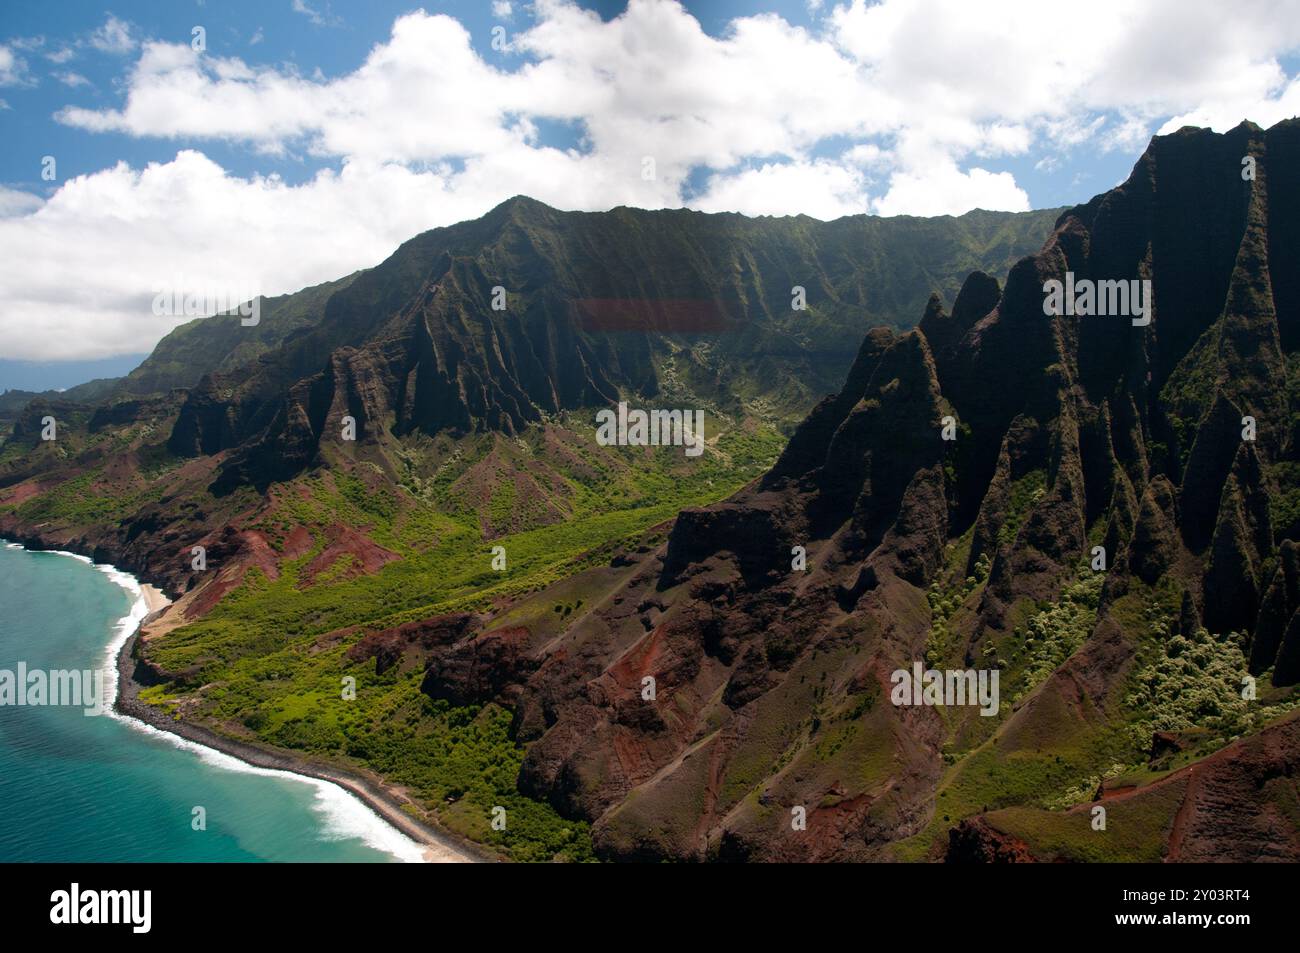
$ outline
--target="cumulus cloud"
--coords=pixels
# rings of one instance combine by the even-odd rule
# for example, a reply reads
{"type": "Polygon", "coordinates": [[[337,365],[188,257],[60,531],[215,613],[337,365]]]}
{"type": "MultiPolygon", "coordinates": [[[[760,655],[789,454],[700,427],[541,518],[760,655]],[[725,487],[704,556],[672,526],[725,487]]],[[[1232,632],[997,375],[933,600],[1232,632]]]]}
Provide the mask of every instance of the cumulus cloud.
{"type": "Polygon", "coordinates": [[[1027,193],[1016,185],[1014,177],[1008,172],[992,173],[981,168],[973,168],[964,174],[953,164],[944,166],[927,168],[924,173],[899,172],[892,177],[888,192],[873,205],[873,210],[882,215],[908,214],[926,216],[949,214],[951,209],[985,208],[1013,211],[1027,211],[1031,207],[1027,193]]]}
{"type": "Polygon", "coordinates": [[[26,62],[16,54],[11,46],[0,44],[0,87],[26,85],[28,81],[26,74],[26,62]]]}
{"type": "Polygon", "coordinates": [[[23,191],[8,188],[0,184],[0,219],[26,214],[40,208],[43,202],[39,197],[23,191]]]}
{"type": "Polygon", "coordinates": [[[125,164],[67,181],[47,202],[14,190],[0,189],[0,257],[8,263],[0,282],[7,303],[0,320],[7,358],[57,359],[107,356],[150,345],[183,319],[154,316],[152,298],[161,290],[260,289],[267,294],[282,293],[373,264],[387,256],[399,241],[427,228],[431,218],[467,218],[471,210],[446,193],[445,182],[435,173],[417,174],[398,164],[375,166],[347,161],[338,172],[324,170],[302,186],[290,186],[275,177],[238,179],[198,152],[182,150],[173,161],[133,170],[125,164]]]}
{"type": "Polygon", "coordinates": [[[1300,78],[1295,78],[1284,84],[1276,95],[1246,101],[1230,96],[1212,96],[1196,108],[1173,117],[1160,127],[1159,132],[1165,134],[1187,125],[1204,126],[1221,129],[1233,126],[1244,118],[1248,118],[1266,128],[1284,119],[1300,115],[1300,78]]]}
{"type": "Polygon", "coordinates": [[[943,115],[962,115],[974,121],[996,118],[1013,121],[1060,118],[1103,108],[1165,116],[1187,104],[1228,94],[1244,107],[1275,95],[1283,76],[1276,57],[1300,45],[1300,7],[1294,0],[1243,0],[1228,11],[1213,0],[1093,0],[1086,9],[1027,0],[1000,0],[995,4],[973,4],[952,0],[887,0],[875,5],[853,0],[836,8],[831,16],[837,43],[872,72],[873,81],[890,94],[943,115]]]}
{"type": "Polygon", "coordinates": [[[132,52],[138,46],[129,24],[109,13],[105,22],[91,34],[88,41],[91,46],[101,52],[117,55],[124,55],[132,52]]]}
{"type": "MultiPolygon", "coordinates": [[[[1249,117],[1266,124],[1298,113],[1294,80],[1289,82],[1278,58],[1300,47],[1300,4],[1294,0],[1244,0],[1228,11],[1213,0],[1093,0],[1086,9],[1027,0],[1000,0],[995,4],[975,4],[952,0],[851,0],[836,7],[829,16],[836,44],[867,71],[880,95],[903,104],[910,118],[901,131],[911,152],[890,192],[924,197],[913,185],[917,176],[933,178],[936,190],[956,196],[978,194],[958,185],[950,161],[969,155],[1017,154],[1036,144],[1048,153],[1037,162],[1040,169],[1059,165],[1059,155],[1087,143],[1101,150],[1138,150],[1158,127],[1163,132],[1192,121],[1224,130],[1249,117]],[[969,127],[955,139],[944,131],[969,127]]],[[[1017,192],[971,168],[965,178],[992,187],[987,200],[1010,199],[1017,192]]],[[[882,211],[894,204],[883,198],[877,207],[882,211]]],[[[925,202],[905,210],[916,212],[929,206],[925,202]]]]}
{"type": "Polygon", "coordinates": [[[59,71],[52,74],[55,78],[64,85],[70,88],[74,88],[91,85],[90,81],[85,77],[80,74],[73,71],[59,71]]]}
{"type": "MultiPolygon", "coordinates": [[[[818,5],[814,28],[795,26],[773,13],[740,17],[714,37],[674,0],[631,0],[625,13],[607,21],[567,0],[536,0],[506,51],[490,50],[453,17],[419,11],[402,16],[354,70],[330,77],[191,50],[187,43],[139,42],[129,26],[111,15],[97,34],[109,48],[135,53],[114,109],[61,109],[58,121],[89,134],[109,132],[175,143],[175,158],[136,170],[123,165],[67,182],[39,206],[0,193],[0,256],[24,265],[0,275],[0,290],[14,306],[0,312],[0,330],[28,357],[92,357],[145,349],[170,325],[148,313],[151,283],[179,273],[198,281],[258,281],[267,293],[283,293],[373,264],[415,232],[479,215],[511,194],[524,193],[564,209],[601,209],[620,204],[765,214],[957,214],[973,208],[1026,210],[1030,196],[1005,165],[1014,156],[1041,170],[1059,167],[1076,150],[1138,150],[1150,133],[1194,121],[1225,129],[1247,116],[1265,124],[1300,111],[1300,86],[1279,63],[1300,46],[1300,0],[1241,0],[1228,15],[1211,0],[1096,0],[1086,11],[1021,0],[976,5],[962,0],[854,0],[818,5]],[[296,186],[272,176],[232,177],[203,154],[209,143],[312,162],[325,170],[296,186]],[[576,147],[553,148],[539,131],[549,122],[578,130],[576,147]]],[[[333,16],[327,4],[294,1],[294,10],[323,26],[333,16]]],[[[519,9],[498,0],[493,11],[500,18],[519,9]]]]}
{"type": "Polygon", "coordinates": [[[800,211],[815,218],[832,219],[843,215],[870,211],[864,191],[864,177],[860,171],[836,162],[822,161],[769,164],[734,174],[712,176],[703,194],[691,203],[693,207],[706,212],[733,211],[752,216],[790,214],[788,195],[800,195],[800,211]]]}

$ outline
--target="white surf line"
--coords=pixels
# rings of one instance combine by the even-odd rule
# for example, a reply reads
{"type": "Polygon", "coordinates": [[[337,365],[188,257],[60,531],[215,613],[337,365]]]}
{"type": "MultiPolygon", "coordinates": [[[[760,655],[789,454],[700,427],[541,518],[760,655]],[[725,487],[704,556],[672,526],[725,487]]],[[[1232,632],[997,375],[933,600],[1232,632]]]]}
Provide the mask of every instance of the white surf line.
{"type": "Polygon", "coordinates": [[[105,681],[111,686],[111,696],[107,704],[110,716],[147,735],[162,738],[179,748],[196,753],[203,762],[220,769],[266,777],[286,779],[311,786],[315,794],[312,808],[324,821],[324,840],[336,840],[355,838],[404,862],[422,862],[425,847],[388,823],[365,802],[337,784],[288,771],[265,768],[249,764],[232,755],[166,731],[118,711],[114,707],[119,692],[118,659],[127,641],[135,632],[149,611],[139,583],[135,577],[107,564],[91,564],[134,597],[128,615],[119,619],[104,659],[105,681]]]}
{"type": "MultiPolygon", "coordinates": [[[[139,581],[133,576],[109,564],[97,564],[87,557],[66,551],[35,550],[73,558],[92,566],[134,597],[129,612],[117,621],[103,661],[104,680],[111,696],[106,701],[107,715],[143,734],[159,738],[177,747],[195,754],[207,765],[228,771],[283,779],[311,786],[316,794],[311,808],[322,818],[324,840],[359,839],[369,846],[410,864],[424,862],[428,848],[389,823],[360,798],[335,783],[287,771],[265,768],[247,763],[234,756],[160,729],[115,709],[119,688],[118,658],[125,644],[149,612],[139,581]]],[[[9,543],[9,547],[26,548],[19,544],[9,543]]]]}

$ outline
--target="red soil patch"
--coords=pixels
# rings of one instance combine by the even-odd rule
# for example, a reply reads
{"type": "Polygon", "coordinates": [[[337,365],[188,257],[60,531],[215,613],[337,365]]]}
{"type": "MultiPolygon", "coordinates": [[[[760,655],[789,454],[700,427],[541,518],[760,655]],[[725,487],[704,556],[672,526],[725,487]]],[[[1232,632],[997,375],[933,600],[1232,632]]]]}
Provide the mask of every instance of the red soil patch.
{"type": "Polygon", "coordinates": [[[402,624],[396,627],[368,633],[347,651],[348,657],[354,661],[376,658],[376,671],[380,674],[397,662],[412,648],[424,654],[436,647],[452,645],[481,620],[472,613],[453,613],[402,624]]]}
{"type": "Polygon", "coordinates": [[[1107,788],[1103,783],[1100,800],[1104,801],[1122,797],[1137,790],[1137,785],[1130,785],[1113,788],[1107,788]]]}
{"type": "Polygon", "coordinates": [[[654,630],[648,633],[610,667],[607,672],[619,688],[630,690],[639,690],[643,676],[658,674],[659,664],[667,651],[664,638],[663,626],[656,626],[654,630]]]}
{"type": "Polygon", "coordinates": [[[21,504],[44,491],[44,487],[39,482],[33,481],[27,481],[0,492],[0,504],[21,504]]]}
{"type": "Polygon", "coordinates": [[[380,546],[350,527],[340,524],[333,524],[326,529],[328,542],[325,549],[305,567],[300,577],[299,588],[304,588],[312,584],[318,576],[345,555],[352,555],[352,564],[338,577],[349,579],[376,572],[386,564],[399,558],[396,554],[380,546]]]}
{"type": "Polygon", "coordinates": [[[284,558],[295,559],[307,554],[313,546],[314,538],[310,532],[305,527],[299,526],[294,529],[286,539],[282,549],[284,558]]]}
{"type": "Polygon", "coordinates": [[[272,581],[279,577],[279,557],[262,532],[255,530],[236,530],[232,527],[228,527],[216,541],[206,542],[208,565],[217,573],[214,578],[197,590],[193,599],[183,610],[187,619],[195,619],[207,614],[225,595],[240,583],[249,569],[255,567],[259,569],[272,581]]]}

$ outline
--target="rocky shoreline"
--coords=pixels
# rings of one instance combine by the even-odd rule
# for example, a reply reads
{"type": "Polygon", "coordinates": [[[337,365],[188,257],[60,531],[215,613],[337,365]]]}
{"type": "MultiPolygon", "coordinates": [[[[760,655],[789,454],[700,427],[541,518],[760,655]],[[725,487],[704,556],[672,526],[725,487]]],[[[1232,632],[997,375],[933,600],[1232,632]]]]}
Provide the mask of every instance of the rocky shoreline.
{"type": "Polygon", "coordinates": [[[395,791],[374,780],[330,766],[314,763],[289,752],[270,749],[226,737],[202,726],[172,719],[159,709],[139,700],[139,692],[145,686],[136,679],[135,644],[144,625],[158,617],[161,611],[149,613],[124,644],[118,658],[119,692],[115,708],[123,714],[159,729],[221,752],[253,766],[287,772],[336,784],[360,799],[386,822],[425,847],[425,861],[458,863],[500,860],[480,846],[418,820],[403,810],[403,804],[411,803],[395,791]]]}
{"type": "Polygon", "coordinates": [[[115,710],[150,726],[223,753],[252,766],[283,771],[336,784],[358,798],[386,822],[425,847],[426,862],[493,862],[502,858],[482,846],[416,819],[402,809],[410,801],[378,780],[308,760],[292,752],[266,748],[223,736],[202,726],[171,719],[164,712],[139,700],[139,691],[146,686],[138,681],[134,647],[144,626],[158,619],[171,603],[159,585],[144,582],[137,569],[115,563],[113,551],[82,538],[54,538],[27,527],[19,527],[8,521],[0,530],[0,540],[15,542],[27,549],[37,551],[56,550],[84,555],[94,562],[108,564],[136,576],[149,611],[123,645],[117,659],[118,693],[115,710]]]}

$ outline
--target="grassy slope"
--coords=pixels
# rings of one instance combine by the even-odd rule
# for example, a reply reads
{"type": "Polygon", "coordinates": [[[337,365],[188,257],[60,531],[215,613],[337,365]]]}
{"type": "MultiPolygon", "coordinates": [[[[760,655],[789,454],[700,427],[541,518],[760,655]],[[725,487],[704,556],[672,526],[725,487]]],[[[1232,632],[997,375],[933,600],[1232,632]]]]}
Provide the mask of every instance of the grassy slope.
{"type": "MultiPolygon", "coordinates": [[[[519,860],[588,859],[591,845],[585,825],[562,820],[549,806],[528,800],[514,790],[523,751],[509,737],[510,714],[494,706],[455,708],[420,695],[420,666],[396,666],[377,677],[373,661],[353,662],[344,653],[364,632],[448,612],[487,607],[607,562],[618,548],[662,540],[663,524],[681,509],[726,497],[771,463],[783,441],[773,428],[763,426],[725,431],[709,453],[686,466],[680,449],[599,451],[588,441],[572,440],[582,456],[544,476],[573,483],[564,521],[540,526],[527,518],[526,500],[516,499],[520,513],[505,512],[496,492],[476,506],[472,473],[488,458],[506,469],[531,459],[546,437],[536,430],[517,442],[498,437],[468,438],[443,472],[395,489],[371,488],[364,474],[320,471],[273,490],[273,504],[253,523],[276,547],[298,526],[310,527],[315,541],[308,553],[281,563],[276,580],[254,570],[204,618],[171,632],[150,646],[149,656],[168,670],[199,668],[187,684],[158,687],[143,696],[227,733],[301,751],[346,765],[367,767],[407,789],[440,824],[493,845],[519,860]],[[362,529],[369,538],[402,556],[373,575],[344,579],[342,560],[306,588],[300,571],[323,549],[323,529],[336,523],[362,529]],[[490,830],[490,810],[497,805],[507,808],[507,831],[490,830]],[[506,547],[507,572],[493,571],[491,546],[506,547]],[[356,678],[357,699],[344,701],[340,686],[345,675],[356,678]]],[[[551,428],[551,440],[572,435],[562,428],[551,428]]],[[[570,604],[583,599],[580,579],[570,604]]]]}
{"type": "MultiPolygon", "coordinates": [[[[986,212],[953,219],[884,222],[860,217],[823,225],[807,219],[714,221],[703,241],[721,276],[678,281],[669,270],[650,283],[666,297],[732,287],[731,273],[754,275],[733,283],[742,299],[772,299],[773,333],[763,338],[728,338],[719,356],[698,342],[678,342],[658,359],[663,406],[678,406],[676,396],[725,384],[754,417],[732,423],[708,455],[688,464],[677,451],[599,451],[570,419],[512,441],[501,437],[409,438],[396,450],[397,483],[346,462],[275,488],[267,504],[244,492],[222,504],[229,515],[260,510],[247,525],[262,531],[276,550],[301,526],[314,539],[308,554],[281,562],[276,580],[254,571],[203,620],[173,631],[150,650],[168,670],[199,668],[191,682],[150,690],[148,697],[222,730],[377,771],[409,789],[443,824],[497,845],[517,859],[587,858],[591,849],[584,826],[563,821],[549,807],[524,800],[513,789],[522,752],[508,737],[509,714],[493,707],[455,709],[419,694],[419,667],[399,666],[377,677],[372,662],[352,663],[344,653],[362,632],[450,611],[484,607],[565,578],[574,579],[559,613],[586,597],[581,570],[605,563],[617,547],[657,539],[656,527],[683,507],[722,499],[767,468],[783,441],[769,424],[806,407],[811,392],[837,387],[840,370],[826,389],[815,380],[829,369],[815,360],[782,391],[771,393],[773,346],[783,342],[796,353],[819,354],[828,336],[847,335],[849,355],[860,341],[864,313],[873,321],[919,315],[928,291],[938,287],[951,302],[960,276],[977,267],[998,272],[1049,230],[1054,211],[1002,220],[986,212]],[[301,571],[324,547],[327,527],[350,525],[401,557],[372,576],[350,577],[347,555],[306,586],[301,571]],[[820,281],[830,297],[800,316],[789,312],[785,257],[792,246],[795,258],[825,262],[820,281]],[[507,832],[490,831],[487,812],[499,803],[512,818],[507,832]],[[505,545],[510,568],[502,575],[490,567],[491,545],[505,545]],[[344,675],[357,678],[357,701],[339,698],[344,675]],[[732,252],[745,230],[748,256],[732,252]],[[794,232],[794,240],[778,241],[773,229],[794,232]],[[766,289],[758,274],[774,275],[766,289]]],[[[77,526],[116,522],[165,492],[201,500],[207,472],[176,481],[174,461],[155,442],[162,426],[38,448],[39,453],[103,452],[105,463],[13,508],[27,521],[77,526]],[[111,462],[125,453],[137,454],[139,466],[126,474],[111,462]]],[[[888,775],[888,752],[870,710],[820,712],[838,731],[814,753],[817,762],[864,764],[864,791],[888,775]]],[[[184,327],[146,364],[158,377],[138,380],[137,392],[171,385],[207,350],[205,335],[224,330],[217,319],[184,327]]],[[[559,261],[583,261],[606,229],[672,232],[694,223],[694,214],[616,211],[566,244],[559,261]]],[[[816,698],[776,698],[764,711],[770,743],[740,762],[727,790],[744,790],[748,774],[784,757],[792,712],[802,718],[816,698]]],[[[289,298],[306,308],[277,320],[269,302],[262,323],[280,332],[317,320],[311,290],[289,298]]],[[[467,225],[415,239],[477,254],[484,238],[467,225]]],[[[222,350],[222,368],[250,359],[274,343],[240,340],[241,351],[222,350]]],[[[525,221],[519,231],[540,247],[554,240],[550,231],[525,221]]],[[[634,248],[624,255],[610,247],[598,266],[645,261],[634,248]]],[[[968,737],[957,743],[976,752],[987,737],[968,737]]],[[[978,810],[979,790],[965,799],[978,810]]]]}
{"type": "MultiPolygon", "coordinates": [[[[274,489],[264,507],[254,495],[226,502],[231,511],[263,508],[244,523],[281,550],[296,527],[308,527],[314,540],[306,554],[282,561],[275,581],[255,570],[205,618],[169,633],[149,654],[169,671],[199,667],[189,683],[152,689],[145,697],[230,734],[298,750],[348,766],[365,766],[407,789],[439,822],[524,860],[590,857],[587,830],[518,795],[513,786],[523,752],[509,737],[510,714],[495,707],[454,708],[419,694],[420,666],[400,665],[377,677],[373,662],[354,663],[344,653],[366,631],[452,611],[484,608],[571,578],[553,609],[561,613],[598,597],[582,570],[605,564],[616,549],[662,539],[662,524],[683,507],[723,498],[764,470],[783,442],[772,426],[751,420],[731,422],[708,454],[690,462],[678,451],[601,450],[583,433],[581,419],[563,419],[514,439],[491,436],[404,442],[399,465],[406,473],[395,485],[364,464],[318,470],[274,489]],[[346,554],[306,587],[300,571],[323,550],[328,526],[349,525],[401,557],[373,575],[348,578],[346,554]],[[501,487],[531,485],[547,486],[563,512],[537,511],[525,491],[504,496],[501,487]],[[496,804],[506,807],[510,822],[505,832],[491,831],[487,819],[496,804]],[[343,676],[357,678],[357,700],[345,703],[339,693],[343,676]],[[508,572],[491,570],[493,545],[506,547],[508,572]]],[[[1135,664],[1111,711],[1078,713],[1048,702],[1035,716],[1032,732],[1011,724],[1014,710],[1084,643],[1095,621],[1100,577],[1083,570],[1057,603],[1018,606],[1020,623],[1001,641],[978,646],[981,664],[1000,664],[1004,705],[997,719],[950,717],[945,770],[931,824],[893,850],[901,860],[938,857],[951,827],[975,813],[1048,854],[1073,859],[1150,859],[1160,848],[1166,797],[1115,806],[1155,814],[1110,823],[1126,837],[1094,837],[1086,813],[1067,809],[1087,802],[1104,778],[1114,785],[1148,784],[1293,709],[1296,693],[1279,691],[1248,710],[1235,692],[1241,650],[1232,639],[1169,640],[1167,629],[1182,596],[1172,579],[1150,590],[1139,583],[1110,610],[1135,644],[1135,664]],[[1145,750],[1152,731],[1202,728],[1187,751],[1153,768],[1145,750]],[[1207,687],[1206,670],[1224,675],[1207,687]]],[[[155,422],[88,435],[71,424],[58,445],[36,448],[47,455],[99,452],[105,462],[15,506],[26,522],[78,525],[116,521],[167,491],[197,496],[207,476],[186,479],[157,440],[167,429],[155,422]]],[[[950,546],[947,569],[929,596],[935,630],[926,659],[937,667],[961,666],[954,632],[979,603],[987,568],[961,579],[970,541],[963,537],[950,546]]],[[[889,771],[872,709],[821,713],[838,727],[832,744],[815,755],[844,776],[862,777],[865,791],[889,771]]],[[[814,702],[772,699],[771,746],[738,763],[727,790],[746,788],[746,771],[768,771],[814,702]]],[[[1011,523],[1041,488],[1041,474],[1030,474],[1012,488],[1011,523]]]]}
{"type": "MultiPolygon", "coordinates": [[[[1153,797],[1108,805],[1108,833],[1093,831],[1088,810],[1068,810],[1090,802],[1101,784],[1144,786],[1265,726],[1300,705],[1300,690],[1269,690],[1253,706],[1240,698],[1240,678],[1247,668],[1236,636],[1216,637],[1202,630],[1190,639],[1168,635],[1180,605],[1181,587],[1169,576],[1153,587],[1132,579],[1130,591],[1111,606],[1110,614],[1135,644],[1135,662],[1107,710],[1074,710],[1055,692],[1043,692],[1031,719],[1015,720],[1016,713],[1088,639],[1096,623],[1103,576],[1084,565],[1056,602],[1021,606],[1022,623],[1002,642],[980,645],[977,665],[1000,668],[1002,708],[995,718],[943,712],[950,729],[944,752],[945,767],[931,821],[921,832],[893,846],[894,857],[910,861],[941,858],[951,830],[963,819],[982,813],[990,824],[1027,842],[1037,855],[1076,861],[1160,861],[1168,827],[1181,801],[1175,784],[1153,797]],[[1149,760],[1150,736],[1157,730],[1182,732],[1190,743],[1184,752],[1155,764],[1149,760]]],[[[926,661],[934,667],[963,667],[947,628],[977,608],[986,576],[958,578],[969,548],[958,539],[949,550],[948,568],[929,593],[935,627],[926,661]]],[[[1025,489],[1033,491],[1041,481],[1026,477],[1025,489]]]]}

